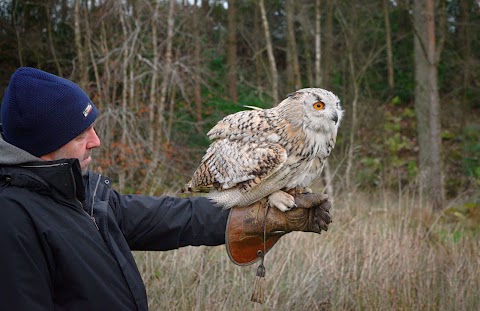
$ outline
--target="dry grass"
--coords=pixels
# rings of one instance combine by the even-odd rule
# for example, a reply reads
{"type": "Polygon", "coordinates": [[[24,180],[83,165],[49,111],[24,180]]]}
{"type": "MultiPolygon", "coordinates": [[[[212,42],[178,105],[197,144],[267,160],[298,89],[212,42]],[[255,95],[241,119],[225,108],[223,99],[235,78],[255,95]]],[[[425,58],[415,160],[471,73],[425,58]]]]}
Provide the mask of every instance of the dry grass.
{"type": "Polygon", "coordinates": [[[332,214],[334,220],[328,232],[321,235],[310,233],[292,233],[282,238],[266,257],[267,301],[263,306],[249,301],[257,264],[246,267],[239,267],[230,262],[223,246],[215,247],[190,247],[163,253],[148,252],[135,254],[147,288],[151,310],[480,310],[480,243],[478,234],[457,224],[447,223],[437,214],[431,214],[407,196],[400,198],[379,197],[356,194],[347,202],[337,202],[332,214]]]}

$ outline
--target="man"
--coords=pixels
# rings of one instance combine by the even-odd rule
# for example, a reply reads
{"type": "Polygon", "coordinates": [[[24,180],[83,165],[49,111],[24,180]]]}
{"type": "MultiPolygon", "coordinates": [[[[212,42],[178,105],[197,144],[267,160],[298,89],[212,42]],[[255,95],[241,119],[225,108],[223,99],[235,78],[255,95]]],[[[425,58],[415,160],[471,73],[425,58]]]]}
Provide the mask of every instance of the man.
{"type": "MultiPolygon", "coordinates": [[[[224,245],[229,210],[224,210],[206,198],[194,197],[184,199],[164,196],[123,195],[111,189],[109,178],[87,171],[92,150],[100,146],[100,141],[93,127],[98,111],[86,94],[73,82],[37,69],[22,67],[13,74],[5,93],[1,109],[2,134],[0,138],[0,245],[2,252],[0,259],[0,301],[2,309],[9,310],[148,310],[146,291],[130,250],[169,250],[188,245],[224,245]]],[[[289,225],[288,213],[273,212],[269,215],[264,227],[271,231],[289,232],[295,230],[319,232],[330,222],[327,208],[320,209],[316,206],[308,210],[297,209],[304,219],[301,224],[289,225]]],[[[254,234],[263,235],[262,229],[249,226],[239,231],[252,230],[254,234]]],[[[248,208],[264,209],[259,203],[248,208]]],[[[263,224],[265,219],[257,215],[256,220],[263,224]]]]}

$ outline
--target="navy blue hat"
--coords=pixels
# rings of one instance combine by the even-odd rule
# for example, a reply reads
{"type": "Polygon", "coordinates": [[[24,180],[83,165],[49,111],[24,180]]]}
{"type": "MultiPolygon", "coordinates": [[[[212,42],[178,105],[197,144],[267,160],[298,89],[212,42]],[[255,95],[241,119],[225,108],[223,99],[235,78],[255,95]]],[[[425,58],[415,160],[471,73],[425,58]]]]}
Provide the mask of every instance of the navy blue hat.
{"type": "Polygon", "coordinates": [[[58,149],[73,139],[91,126],[98,114],[97,109],[83,90],[74,83],[68,80],[34,68],[20,67],[12,76],[4,96],[1,108],[1,118],[4,140],[38,157],[45,155],[58,149]]]}

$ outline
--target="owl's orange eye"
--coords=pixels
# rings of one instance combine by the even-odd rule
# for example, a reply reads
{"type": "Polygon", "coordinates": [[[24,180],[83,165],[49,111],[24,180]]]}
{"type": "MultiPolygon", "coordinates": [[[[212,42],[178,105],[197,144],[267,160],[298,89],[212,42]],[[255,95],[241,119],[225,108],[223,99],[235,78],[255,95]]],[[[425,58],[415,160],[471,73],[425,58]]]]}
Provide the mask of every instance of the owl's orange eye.
{"type": "Polygon", "coordinates": [[[324,109],[325,105],[323,102],[317,102],[313,104],[313,108],[316,110],[320,110],[324,109]]]}

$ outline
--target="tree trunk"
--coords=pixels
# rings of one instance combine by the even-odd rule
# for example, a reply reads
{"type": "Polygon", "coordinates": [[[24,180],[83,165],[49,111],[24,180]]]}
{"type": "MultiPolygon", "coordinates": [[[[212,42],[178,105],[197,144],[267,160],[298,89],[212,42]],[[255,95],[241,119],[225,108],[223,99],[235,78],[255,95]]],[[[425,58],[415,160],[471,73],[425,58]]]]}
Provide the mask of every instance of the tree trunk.
{"type": "Polygon", "coordinates": [[[350,69],[351,81],[353,89],[353,98],[351,108],[351,123],[349,139],[349,146],[347,158],[346,172],[345,173],[346,188],[350,195],[353,186],[351,180],[351,172],[353,165],[354,156],[355,138],[354,134],[356,130],[357,116],[357,106],[359,91],[358,83],[355,72],[353,50],[349,44],[347,44],[347,49],[349,65],[350,69]]]}
{"type": "Polygon", "coordinates": [[[441,133],[439,111],[440,107],[438,91],[437,76],[437,62],[435,30],[434,7],[433,0],[414,0],[414,54],[415,76],[415,110],[417,122],[417,134],[419,146],[419,163],[420,169],[419,178],[419,182],[421,189],[425,194],[434,209],[441,209],[444,205],[444,194],[441,159],[440,155],[441,143],[441,133]]]}
{"type": "Polygon", "coordinates": [[[393,94],[394,86],[394,77],[393,58],[391,32],[389,13],[389,9],[388,8],[389,4],[389,0],[383,0],[384,17],[385,23],[386,40],[387,60],[387,70],[388,82],[390,94],[391,95],[393,94]]]}
{"type": "Polygon", "coordinates": [[[81,14],[80,7],[80,0],[74,0],[74,38],[78,62],[79,78],[79,85],[82,89],[86,89],[87,83],[87,68],[85,63],[84,50],[82,42],[81,19],[80,12],[81,14]]]}
{"type": "Polygon", "coordinates": [[[255,70],[256,86],[259,91],[264,92],[264,87],[262,82],[263,70],[261,70],[263,66],[262,53],[256,51],[261,51],[264,47],[264,45],[260,38],[261,38],[262,28],[260,9],[258,5],[255,6],[254,21],[254,38],[253,42],[254,46],[255,70]]]}
{"type": "Polygon", "coordinates": [[[57,56],[53,38],[52,29],[52,25],[51,14],[52,16],[51,10],[51,6],[48,2],[46,5],[45,3],[45,8],[47,20],[47,25],[48,39],[49,45],[53,58],[55,64],[57,69],[57,73],[59,76],[63,76],[62,69],[61,67],[57,56]]]}
{"type": "MultiPolygon", "coordinates": [[[[321,48],[321,39],[322,35],[321,28],[321,0],[316,0],[315,3],[315,59],[315,87],[322,87],[322,76],[323,76],[321,68],[321,57],[322,53],[321,48]]],[[[323,170],[324,181],[327,193],[332,204],[333,204],[333,199],[334,197],[332,180],[333,178],[328,160],[328,158],[325,162],[323,170]]]]}
{"type": "Polygon", "coordinates": [[[21,37],[22,39],[21,28],[18,13],[18,5],[19,1],[15,0],[12,12],[12,20],[15,31],[16,37],[17,49],[19,64],[20,66],[24,66],[23,53],[23,43],[21,37]]]}
{"type": "Polygon", "coordinates": [[[237,13],[236,11],[235,0],[228,0],[228,26],[227,49],[227,66],[228,74],[227,72],[228,89],[229,95],[232,101],[236,103],[238,102],[237,85],[237,43],[236,34],[237,30],[236,19],[237,13]]]}
{"type": "Polygon", "coordinates": [[[458,19],[458,34],[457,38],[458,46],[460,50],[462,62],[462,87],[463,91],[462,102],[462,106],[466,106],[468,102],[468,89],[471,84],[472,79],[473,75],[472,72],[472,68],[476,68],[471,65],[475,63],[474,57],[472,57],[472,30],[470,18],[471,11],[470,7],[472,4],[466,1],[460,1],[460,13],[458,19]]]}
{"type": "Polygon", "coordinates": [[[348,72],[350,77],[349,81],[349,85],[352,89],[353,94],[353,98],[350,110],[351,112],[351,125],[349,131],[349,143],[345,176],[345,186],[348,193],[348,197],[350,200],[353,189],[353,184],[351,180],[352,174],[351,172],[353,168],[355,144],[355,137],[357,118],[357,106],[359,95],[359,86],[361,82],[363,70],[366,68],[367,64],[363,65],[366,66],[357,74],[354,54],[356,50],[356,45],[358,41],[356,38],[357,33],[352,25],[356,25],[356,20],[351,18],[347,20],[351,23],[349,25],[346,18],[339,9],[337,17],[342,27],[348,62],[349,69],[343,71],[348,72]]]}
{"type": "MultiPolygon", "coordinates": [[[[121,105],[121,115],[120,119],[123,126],[125,126],[127,122],[127,114],[128,94],[127,90],[128,84],[128,48],[125,43],[128,42],[128,32],[126,24],[124,11],[123,9],[123,5],[119,5],[119,16],[123,33],[123,37],[124,43],[122,47],[122,69],[121,74],[122,82],[121,105]]],[[[121,191],[125,188],[126,182],[126,171],[124,167],[125,163],[120,163],[122,169],[119,171],[118,178],[119,187],[121,191]]],[[[121,134],[120,147],[124,149],[127,144],[127,140],[125,128],[123,128],[121,134]]],[[[122,153],[121,161],[126,161],[124,156],[122,153]]]]}
{"type": "Polygon", "coordinates": [[[203,124],[202,109],[201,86],[201,42],[200,38],[201,34],[200,30],[202,26],[201,25],[199,17],[200,13],[200,10],[197,5],[197,0],[195,0],[193,8],[193,20],[194,28],[193,32],[194,48],[194,91],[195,111],[196,127],[199,133],[203,135],[203,124]]]}
{"type": "Polygon", "coordinates": [[[271,75],[271,95],[275,104],[278,104],[279,100],[278,93],[278,73],[275,60],[269,27],[269,26],[264,3],[264,0],[260,0],[259,3],[260,10],[263,28],[264,28],[264,33],[266,41],[266,45],[269,63],[270,63],[271,75]]]}
{"type": "Polygon", "coordinates": [[[158,16],[160,1],[156,1],[153,14],[151,23],[152,31],[152,52],[153,62],[152,75],[150,83],[149,106],[148,104],[149,121],[150,127],[149,125],[148,141],[150,150],[155,151],[155,109],[158,101],[157,96],[157,84],[159,68],[158,36],[157,27],[158,16]]]}
{"type": "Polygon", "coordinates": [[[323,81],[322,81],[321,58],[322,54],[321,53],[321,39],[322,35],[321,30],[321,0],[316,0],[315,5],[315,87],[321,87],[323,81]]]}
{"type": "Polygon", "coordinates": [[[326,0],[326,10],[325,29],[323,38],[325,43],[324,45],[323,62],[322,61],[323,66],[322,77],[323,87],[327,89],[331,87],[332,64],[333,62],[333,44],[335,40],[333,32],[333,18],[334,12],[335,0],[326,0]]]}
{"type": "Polygon", "coordinates": [[[169,145],[170,147],[171,135],[174,121],[175,117],[174,111],[176,99],[176,87],[172,86],[171,90],[170,101],[168,117],[167,122],[166,139],[167,145],[169,145]]]}
{"type": "Polygon", "coordinates": [[[167,22],[167,33],[165,57],[164,68],[160,90],[160,96],[158,105],[157,126],[157,139],[156,143],[159,147],[163,138],[162,132],[164,124],[164,113],[167,96],[169,81],[171,76],[172,68],[172,48],[173,44],[174,24],[174,17],[175,1],[170,1],[169,6],[169,10],[167,22]]]}
{"type": "Polygon", "coordinates": [[[101,81],[97,63],[95,58],[95,54],[91,43],[92,39],[91,31],[89,23],[89,17],[88,12],[86,7],[85,9],[85,16],[86,16],[85,20],[86,36],[87,36],[86,41],[92,65],[94,72],[96,84],[98,100],[95,103],[100,110],[103,110],[103,104],[107,101],[103,91],[103,86],[101,81]]]}
{"type": "MultiPolygon", "coordinates": [[[[158,99],[155,94],[155,108],[153,109],[156,113],[156,117],[153,122],[154,125],[151,131],[155,131],[153,135],[154,139],[152,147],[152,158],[147,170],[146,175],[142,184],[143,188],[149,183],[151,176],[156,174],[159,163],[162,157],[161,149],[165,142],[170,140],[168,129],[168,124],[165,124],[165,118],[164,113],[166,105],[168,88],[172,70],[172,49],[173,43],[172,43],[174,31],[174,15],[175,1],[170,1],[167,22],[167,31],[166,48],[164,58],[164,70],[162,76],[162,81],[160,87],[160,93],[158,99]]],[[[159,5],[159,0],[156,5],[159,5]]],[[[155,10],[158,12],[157,7],[155,10]]]]}
{"type": "MultiPolygon", "coordinates": [[[[315,70],[314,66],[314,61],[312,61],[312,56],[311,49],[305,48],[303,51],[303,56],[305,60],[305,74],[308,86],[311,87],[320,87],[319,85],[315,85],[314,70],[315,70]]],[[[302,38],[302,42],[304,46],[309,47],[311,44],[312,38],[311,34],[307,31],[301,31],[302,38]]],[[[301,18],[299,22],[301,23],[303,29],[309,29],[311,26],[306,18],[301,18]]],[[[307,8],[303,7],[301,16],[308,16],[307,8]]]]}
{"type": "Polygon", "coordinates": [[[111,56],[110,50],[108,44],[107,33],[106,29],[105,22],[101,21],[100,41],[101,51],[105,58],[104,63],[103,70],[105,77],[105,86],[104,90],[105,98],[106,103],[113,103],[115,100],[115,93],[116,95],[115,89],[116,83],[112,83],[112,73],[111,75],[112,70],[110,65],[111,63],[110,54],[111,56]]]}
{"type": "Polygon", "coordinates": [[[295,19],[295,0],[287,0],[286,3],[287,32],[287,56],[288,64],[291,68],[291,72],[289,69],[288,78],[289,81],[288,86],[288,90],[297,90],[301,88],[301,80],[300,69],[297,50],[297,45],[295,35],[294,23],[295,19]]]}

